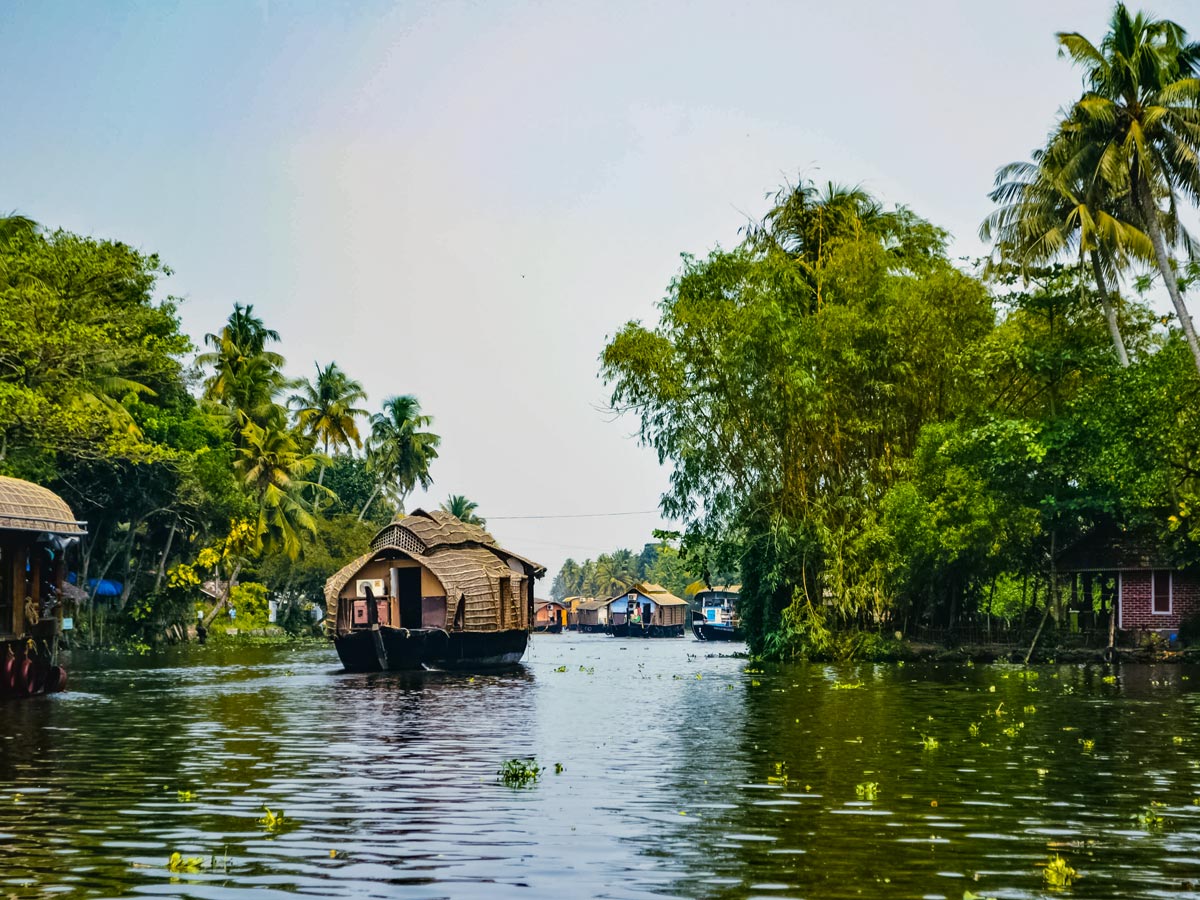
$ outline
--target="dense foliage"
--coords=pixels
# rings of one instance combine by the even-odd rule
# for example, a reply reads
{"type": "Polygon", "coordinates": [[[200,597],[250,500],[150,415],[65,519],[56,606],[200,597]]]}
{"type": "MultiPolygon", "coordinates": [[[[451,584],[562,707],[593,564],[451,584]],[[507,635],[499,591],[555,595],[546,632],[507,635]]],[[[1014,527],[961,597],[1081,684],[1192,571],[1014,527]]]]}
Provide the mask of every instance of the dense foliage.
{"type": "Polygon", "coordinates": [[[996,252],[978,271],[963,271],[946,256],[946,234],[904,207],[889,209],[858,188],[786,184],[738,246],[684,259],[651,327],[629,322],[606,344],[600,373],[613,386],[612,407],[638,417],[641,437],[673,469],[662,511],[687,524],[683,547],[700,571],[717,565],[741,572],[741,614],[756,652],[835,654],[844,635],[938,630],[1039,614],[1034,598],[1059,611],[1054,564],[1061,549],[1096,528],[1153,534],[1183,564],[1200,561],[1195,517],[1200,438],[1195,342],[1182,293],[1194,274],[1174,253],[1192,246],[1176,215],[1181,200],[1200,196],[1200,49],[1174,24],[1131,14],[1118,4],[1106,39],[1094,46],[1076,33],[1059,35],[1065,53],[1084,66],[1087,88],[1028,163],[1005,166],[997,176],[997,211],[983,226],[996,252]],[[1120,294],[1123,282],[1145,289],[1158,278],[1178,314],[1159,323],[1140,299],[1120,294]]]}
{"type": "Polygon", "coordinates": [[[302,609],[320,596],[325,577],[363,550],[377,524],[391,518],[413,484],[428,485],[438,442],[414,397],[392,397],[374,417],[364,456],[354,455],[363,443],[357,426],[366,392],[334,363],[317,367],[313,381],[286,378],[283,357],[272,349],[280,334],[266,326],[250,306],[237,305],[223,328],[205,336],[206,351],[193,359],[196,347],[180,329],[175,298],[158,296],[160,281],[171,273],[157,258],[116,242],[42,230],[26,218],[11,215],[0,223],[0,472],[46,485],[61,494],[89,528],[72,569],[89,596],[74,612],[85,638],[146,637],[175,633],[201,610],[209,624],[230,603],[242,628],[265,625],[268,598],[279,603],[283,620],[302,630],[313,621],[302,609]]]}

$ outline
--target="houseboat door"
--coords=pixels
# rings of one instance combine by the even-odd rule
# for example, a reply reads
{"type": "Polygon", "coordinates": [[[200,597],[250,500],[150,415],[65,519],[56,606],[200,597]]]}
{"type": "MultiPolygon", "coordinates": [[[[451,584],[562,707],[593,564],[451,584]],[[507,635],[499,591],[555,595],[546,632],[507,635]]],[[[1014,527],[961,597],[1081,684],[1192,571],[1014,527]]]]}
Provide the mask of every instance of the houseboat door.
{"type": "Polygon", "coordinates": [[[407,629],[418,629],[422,627],[422,600],[421,569],[416,567],[394,569],[397,579],[397,595],[400,618],[400,626],[407,629]]]}

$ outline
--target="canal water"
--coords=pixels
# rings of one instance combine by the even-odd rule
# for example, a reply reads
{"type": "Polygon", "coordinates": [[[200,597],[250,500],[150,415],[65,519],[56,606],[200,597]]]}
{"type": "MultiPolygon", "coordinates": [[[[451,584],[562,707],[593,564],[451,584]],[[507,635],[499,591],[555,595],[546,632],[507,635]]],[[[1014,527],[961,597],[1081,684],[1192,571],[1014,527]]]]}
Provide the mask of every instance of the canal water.
{"type": "Polygon", "coordinates": [[[368,898],[952,898],[1200,898],[1200,673],[1186,667],[960,666],[931,665],[753,666],[693,640],[622,641],[593,635],[537,635],[521,671],[502,675],[352,675],[342,673],[329,647],[251,649],[183,648],[168,655],[75,665],[68,694],[0,705],[0,897],[186,897],[206,900],[291,895],[368,898]],[[506,759],[529,757],[544,770],[528,787],[506,787],[496,776],[506,759]],[[1044,880],[1045,865],[1057,855],[1078,874],[1071,887],[1054,892],[1044,880]],[[285,818],[274,830],[263,822],[266,807],[285,818]],[[171,854],[180,853],[184,871],[168,868],[171,854]]]}

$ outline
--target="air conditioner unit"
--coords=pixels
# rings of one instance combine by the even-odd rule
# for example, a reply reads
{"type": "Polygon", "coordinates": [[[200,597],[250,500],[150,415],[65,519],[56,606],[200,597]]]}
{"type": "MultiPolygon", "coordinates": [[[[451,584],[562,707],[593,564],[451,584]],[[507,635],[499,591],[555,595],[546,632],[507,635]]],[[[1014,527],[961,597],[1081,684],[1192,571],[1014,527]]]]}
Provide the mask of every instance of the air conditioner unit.
{"type": "Polygon", "coordinates": [[[366,588],[369,587],[374,597],[378,598],[385,595],[384,579],[358,579],[356,583],[356,595],[361,598],[366,597],[366,588]]]}

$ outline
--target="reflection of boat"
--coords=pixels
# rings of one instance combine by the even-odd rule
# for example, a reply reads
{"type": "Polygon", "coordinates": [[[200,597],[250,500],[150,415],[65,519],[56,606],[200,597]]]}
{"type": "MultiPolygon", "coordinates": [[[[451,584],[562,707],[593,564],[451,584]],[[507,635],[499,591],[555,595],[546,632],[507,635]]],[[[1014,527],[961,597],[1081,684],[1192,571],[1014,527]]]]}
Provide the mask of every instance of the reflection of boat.
{"type": "Polygon", "coordinates": [[[77,522],[67,504],[53,492],[27,481],[0,476],[0,545],[4,571],[0,573],[0,697],[24,697],[66,689],[66,672],[58,663],[58,640],[63,627],[70,627],[63,608],[71,592],[82,593],[64,582],[64,549],[85,533],[82,522],[77,522]]]}
{"type": "Polygon", "coordinates": [[[638,583],[629,589],[628,593],[608,601],[609,623],[608,633],[615,637],[683,637],[687,603],[669,592],[665,587],[649,583],[638,583]]]}
{"type": "Polygon", "coordinates": [[[737,614],[737,604],[739,596],[740,585],[715,587],[696,593],[695,598],[700,607],[692,612],[692,631],[696,638],[703,641],[740,641],[744,639],[737,614]]]}
{"type": "Polygon", "coordinates": [[[418,511],[387,526],[376,535],[370,551],[338,571],[326,584],[327,619],[342,664],[349,671],[401,670],[434,667],[466,668],[510,665],[519,662],[525,651],[533,613],[533,581],[545,574],[545,568],[500,547],[487,532],[441,511],[418,511]]]}

